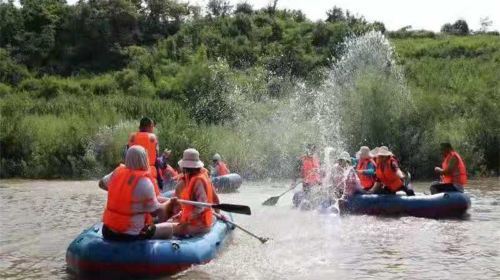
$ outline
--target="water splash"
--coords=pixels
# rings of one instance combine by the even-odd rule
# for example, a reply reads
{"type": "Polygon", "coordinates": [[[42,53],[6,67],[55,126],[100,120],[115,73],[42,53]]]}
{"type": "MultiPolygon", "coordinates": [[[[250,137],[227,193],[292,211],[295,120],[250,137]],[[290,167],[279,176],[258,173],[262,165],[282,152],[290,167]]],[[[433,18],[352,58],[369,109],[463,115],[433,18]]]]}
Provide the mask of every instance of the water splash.
{"type": "MultiPolygon", "coordinates": [[[[264,176],[271,177],[289,176],[298,157],[303,151],[304,144],[315,143],[321,151],[326,147],[330,147],[328,152],[337,155],[346,150],[353,154],[358,147],[364,144],[380,145],[394,142],[394,133],[399,129],[390,126],[412,102],[401,69],[395,64],[393,47],[381,32],[370,32],[361,36],[347,39],[343,45],[344,55],[324,71],[326,78],[320,86],[312,87],[303,82],[282,78],[280,84],[288,94],[277,98],[261,98],[257,100],[245,97],[246,89],[236,88],[231,98],[238,104],[236,121],[230,125],[240,140],[240,149],[245,151],[245,159],[248,163],[245,167],[245,176],[254,177],[264,176]]],[[[272,77],[255,77],[254,85],[277,80],[272,77]]]]}

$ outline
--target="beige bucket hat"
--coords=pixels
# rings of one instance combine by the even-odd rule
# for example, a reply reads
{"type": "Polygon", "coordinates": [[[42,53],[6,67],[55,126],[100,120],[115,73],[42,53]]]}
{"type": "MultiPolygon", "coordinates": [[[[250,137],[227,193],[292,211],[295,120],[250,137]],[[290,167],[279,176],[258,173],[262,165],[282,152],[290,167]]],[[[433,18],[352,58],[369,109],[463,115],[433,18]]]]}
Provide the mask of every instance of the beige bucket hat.
{"type": "Polygon", "coordinates": [[[179,167],[184,168],[202,168],[205,164],[200,160],[199,156],[199,152],[195,149],[191,148],[188,149],[186,149],[183,153],[183,157],[178,163],[179,167]]]}
{"type": "Polygon", "coordinates": [[[382,146],[378,149],[377,156],[393,156],[393,153],[387,148],[389,147],[383,146],[382,146]]]}
{"type": "Polygon", "coordinates": [[[373,157],[373,155],[370,150],[369,147],[365,146],[362,146],[358,152],[359,153],[359,157],[360,159],[369,158],[373,157]]]}

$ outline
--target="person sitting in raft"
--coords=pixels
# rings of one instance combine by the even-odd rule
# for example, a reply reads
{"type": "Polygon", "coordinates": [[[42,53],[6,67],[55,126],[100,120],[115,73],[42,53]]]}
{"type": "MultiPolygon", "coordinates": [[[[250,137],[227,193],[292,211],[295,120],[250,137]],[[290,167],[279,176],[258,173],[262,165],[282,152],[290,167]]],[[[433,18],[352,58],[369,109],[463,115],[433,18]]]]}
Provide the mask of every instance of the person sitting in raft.
{"type": "Polygon", "coordinates": [[[177,171],[169,164],[169,158],[171,154],[171,150],[167,149],[165,149],[163,153],[161,158],[161,162],[159,171],[161,179],[162,179],[163,187],[165,190],[169,185],[170,187],[175,186],[175,185],[179,175],[177,171]]]}
{"type": "Polygon", "coordinates": [[[467,173],[465,164],[463,160],[459,154],[453,149],[450,143],[441,143],[440,147],[443,157],[443,161],[441,167],[434,167],[435,172],[441,176],[441,180],[437,183],[433,183],[430,188],[431,194],[434,194],[442,192],[452,192],[454,191],[463,192],[465,186],[467,182],[467,173]]]}
{"type": "Polygon", "coordinates": [[[213,163],[211,167],[211,177],[217,177],[221,176],[228,175],[230,172],[226,165],[222,160],[220,155],[217,153],[212,157],[213,163]]]}
{"type": "MultiPolygon", "coordinates": [[[[204,164],[199,157],[199,152],[195,149],[189,148],[184,151],[183,157],[178,163],[183,172],[182,176],[179,183],[176,188],[176,193],[180,199],[189,200],[206,203],[219,203],[219,199],[210,181],[204,168],[204,164]]],[[[186,235],[200,234],[208,232],[212,226],[213,218],[212,208],[199,208],[191,205],[181,204],[181,213],[179,221],[179,231],[186,235]]]]}
{"type": "Polygon", "coordinates": [[[375,171],[376,173],[376,164],[370,151],[369,147],[363,145],[358,152],[359,154],[359,160],[356,166],[356,171],[364,190],[368,190],[372,188],[375,182],[376,178],[375,171]]]}
{"type": "Polygon", "coordinates": [[[180,231],[175,224],[164,222],[173,215],[172,210],[173,206],[177,203],[175,199],[168,200],[162,203],[157,199],[153,182],[149,169],[148,157],[145,149],[138,145],[132,145],[127,151],[124,165],[122,164],[111,173],[102,178],[99,183],[99,187],[108,192],[107,201],[103,216],[103,223],[102,234],[105,239],[116,241],[129,241],[149,239],[168,239],[180,231]],[[153,216],[157,216],[162,223],[153,224],[153,216]]]}
{"type": "Polygon", "coordinates": [[[332,193],[336,199],[342,197],[345,188],[345,184],[347,176],[349,171],[353,169],[351,165],[351,158],[348,152],[343,152],[341,153],[333,167],[332,181],[330,184],[332,189],[332,193]]]}
{"type": "Polygon", "coordinates": [[[295,169],[293,181],[290,187],[294,188],[299,178],[302,180],[303,190],[306,193],[310,191],[312,187],[317,185],[321,185],[320,166],[320,162],[319,158],[317,154],[317,147],[313,144],[308,144],[306,147],[305,155],[302,156],[297,162],[295,169]]]}
{"type": "Polygon", "coordinates": [[[162,187],[161,180],[159,173],[159,167],[157,161],[157,156],[159,152],[159,146],[157,138],[154,131],[155,124],[153,120],[147,117],[143,117],[140,121],[139,130],[138,132],[131,133],[128,140],[127,149],[134,145],[140,145],[146,150],[150,167],[150,171],[154,179],[154,183],[156,188],[162,187]]]}
{"type": "Polygon", "coordinates": [[[399,167],[398,163],[393,154],[387,147],[383,146],[378,149],[377,158],[376,181],[370,192],[376,194],[394,194],[398,191],[402,190],[405,191],[408,196],[413,196],[415,195],[413,190],[404,184],[405,176],[399,167]]]}
{"type": "Polygon", "coordinates": [[[366,192],[362,185],[359,177],[357,174],[357,172],[354,167],[350,167],[346,172],[345,174],[346,174],[344,181],[344,188],[343,193],[341,199],[347,199],[355,195],[362,194],[366,193],[366,192]]]}

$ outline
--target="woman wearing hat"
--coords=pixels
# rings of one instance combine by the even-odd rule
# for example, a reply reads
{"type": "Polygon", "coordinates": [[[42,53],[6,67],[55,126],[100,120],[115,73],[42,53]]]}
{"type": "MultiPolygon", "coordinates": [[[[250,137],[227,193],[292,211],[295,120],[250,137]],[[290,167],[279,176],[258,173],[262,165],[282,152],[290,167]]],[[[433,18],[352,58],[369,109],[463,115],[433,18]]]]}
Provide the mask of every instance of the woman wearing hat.
{"type": "MultiPolygon", "coordinates": [[[[219,199],[204,169],[204,163],[200,160],[198,151],[194,149],[190,148],[184,151],[183,157],[178,163],[183,172],[181,179],[176,189],[176,193],[180,199],[189,200],[206,203],[218,203],[219,199]]],[[[181,204],[181,212],[179,220],[179,231],[183,234],[200,234],[208,232],[212,226],[213,218],[212,208],[201,208],[185,204],[181,204]]]]}
{"type": "Polygon", "coordinates": [[[221,156],[217,153],[213,155],[212,161],[213,159],[213,164],[211,167],[211,177],[215,177],[222,176],[226,175],[230,173],[229,169],[228,169],[226,164],[222,161],[221,156]]]}
{"type": "Polygon", "coordinates": [[[363,145],[358,152],[359,154],[359,160],[356,166],[356,170],[364,190],[368,190],[372,188],[375,182],[376,178],[375,174],[376,170],[376,164],[370,151],[369,147],[363,145]]]}
{"type": "Polygon", "coordinates": [[[413,190],[409,188],[404,184],[405,176],[399,167],[398,163],[393,154],[386,146],[383,146],[378,149],[377,156],[377,163],[376,174],[377,180],[370,192],[378,194],[395,194],[397,191],[404,190],[409,197],[415,195],[413,190]]]}
{"type": "Polygon", "coordinates": [[[364,192],[358,177],[354,168],[351,164],[351,158],[348,152],[342,152],[337,160],[334,170],[334,174],[333,178],[334,182],[334,193],[337,199],[343,197],[349,197],[354,195],[359,194],[364,192]]]}

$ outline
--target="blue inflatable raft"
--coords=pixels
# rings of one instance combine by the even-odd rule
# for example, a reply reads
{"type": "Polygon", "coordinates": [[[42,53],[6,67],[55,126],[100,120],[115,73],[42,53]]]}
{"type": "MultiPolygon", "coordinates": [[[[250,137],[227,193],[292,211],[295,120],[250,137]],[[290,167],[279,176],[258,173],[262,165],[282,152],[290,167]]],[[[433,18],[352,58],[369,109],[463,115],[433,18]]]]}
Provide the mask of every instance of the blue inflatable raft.
{"type": "Polygon", "coordinates": [[[209,233],[201,236],[184,239],[162,240],[147,240],[128,242],[116,242],[104,240],[101,232],[102,224],[97,224],[82,232],[69,246],[66,253],[66,261],[69,271],[79,275],[94,274],[101,276],[114,275],[131,275],[144,277],[148,276],[171,275],[187,269],[193,265],[204,264],[212,260],[228,238],[233,228],[224,222],[217,220],[209,233]]]}
{"type": "Polygon", "coordinates": [[[397,216],[411,216],[431,218],[436,218],[459,217],[464,216],[471,205],[470,197],[467,194],[459,192],[446,192],[432,195],[419,195],[415,196],[397,195],[380,195],[370,194],[356,195],[346,200],[339,200],[339,209],[341,214],[361,214],[374,215],[397,216]]]}
{"type": "Polygon", "coordinates": [[[233,192],[235,191],[241,186],[242,182],[242,178],[239,174],[233,173],[226,175],[212,178],[212,182],[214,186],[217,190],[219,192],[233,192]]]}

